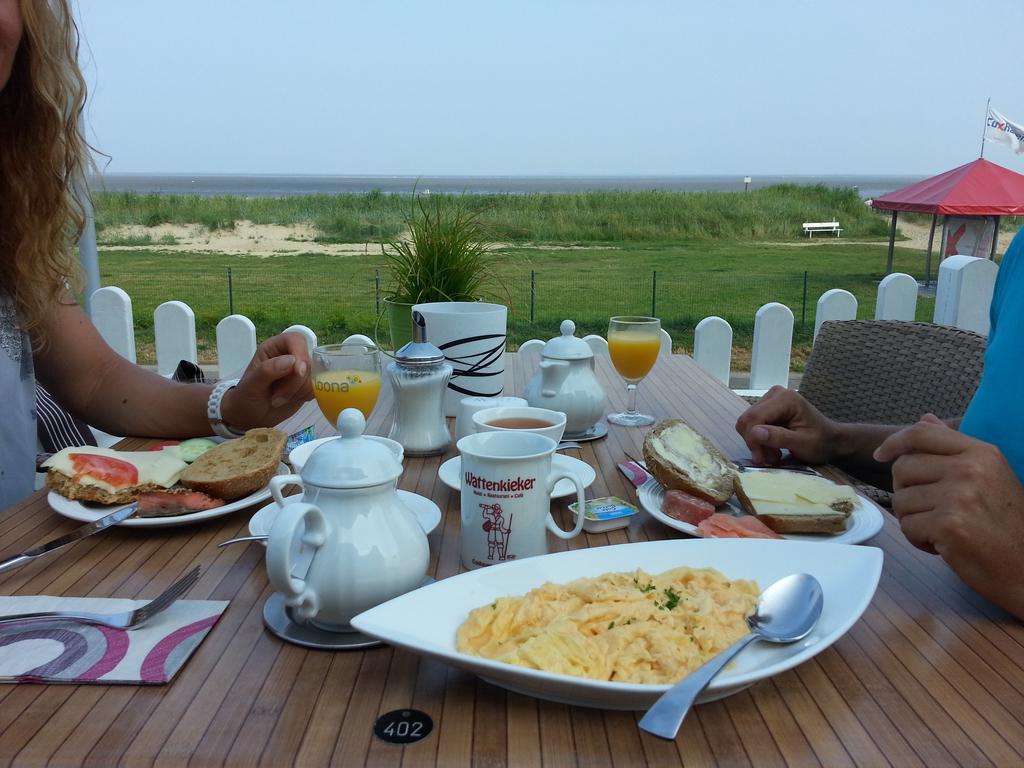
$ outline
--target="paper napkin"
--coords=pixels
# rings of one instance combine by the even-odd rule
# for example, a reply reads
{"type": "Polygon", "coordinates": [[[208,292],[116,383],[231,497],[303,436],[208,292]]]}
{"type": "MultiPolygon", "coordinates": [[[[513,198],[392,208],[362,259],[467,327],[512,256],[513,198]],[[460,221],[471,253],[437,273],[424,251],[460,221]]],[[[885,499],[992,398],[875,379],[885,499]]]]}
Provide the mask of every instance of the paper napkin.
{"type": "MultiPolygon", "coordinates": [[[[140,628],[123,630],[74,621],[32,620],[0,625],[0,682],[128,684],[162,684],[170,681],[199,645],[227,607],[227,601],[179,600],[140,628]]],[[[53,597],[47,596],[0,596],[0,616],[41,611],[83,611],[95,613],[112,613],[131,610],[148,602],[122,599],[53,597]]]]}

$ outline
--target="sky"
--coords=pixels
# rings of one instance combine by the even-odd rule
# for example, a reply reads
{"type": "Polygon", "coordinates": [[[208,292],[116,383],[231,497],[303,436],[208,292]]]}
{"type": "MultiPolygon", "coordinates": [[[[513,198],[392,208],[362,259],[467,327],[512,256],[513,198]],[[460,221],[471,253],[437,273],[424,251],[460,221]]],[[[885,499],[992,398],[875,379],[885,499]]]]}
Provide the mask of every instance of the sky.
{"type": "MultiPolygon", "coordinates": [[[[1019,49],[1024,39],[1024,3],[1019,0],[778,0],[668,1],[647,0],[136,0],[72,0],[82,37],[81,62],[91,91],[86,120],[92,143],[109,156],[108,173],[403,175],[581,175],[934,174],[972,160],[979,155],[987,99],[1009,119],[1024,122],[1019,49]]],[[[1024,173],[1024,156],[989,143],[986,158],[1024,173]]]]}

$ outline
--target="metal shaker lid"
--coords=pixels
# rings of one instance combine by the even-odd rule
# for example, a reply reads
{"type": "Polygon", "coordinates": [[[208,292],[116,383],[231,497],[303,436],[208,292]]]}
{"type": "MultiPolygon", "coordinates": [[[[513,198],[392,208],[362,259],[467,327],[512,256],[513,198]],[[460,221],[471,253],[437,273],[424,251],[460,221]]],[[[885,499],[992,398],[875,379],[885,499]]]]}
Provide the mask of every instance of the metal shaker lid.
{"type": "Polygon", "coordinates": [[[426,340],[425,318],[419,311],[412,311],[412,323],[413,339],[398,350],[395,356],[396,362],[402,365],[415,366],[431,365],[443,362],[445,358],[443,352],[437,347],[426,340]]]}

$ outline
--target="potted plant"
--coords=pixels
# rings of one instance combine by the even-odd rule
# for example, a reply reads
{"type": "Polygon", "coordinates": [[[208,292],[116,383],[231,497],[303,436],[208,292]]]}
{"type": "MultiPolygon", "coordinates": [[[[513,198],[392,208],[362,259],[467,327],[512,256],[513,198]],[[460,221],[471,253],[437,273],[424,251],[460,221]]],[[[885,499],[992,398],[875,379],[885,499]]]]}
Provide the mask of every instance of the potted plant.
{"type": "Polygon", "coordinates": [[[445,195],[413,194],[407,237],[389,240],[382,247],[386,262],[388,285],[384,303],[390,329],[393,348],[398,349],[411,339],[411,309],[414,304],[455,301],[476,301],[488,294],[492,284],[488,255],[494,247],[480,218],[482,211],[469,209],[461,200],[445,195]]]}

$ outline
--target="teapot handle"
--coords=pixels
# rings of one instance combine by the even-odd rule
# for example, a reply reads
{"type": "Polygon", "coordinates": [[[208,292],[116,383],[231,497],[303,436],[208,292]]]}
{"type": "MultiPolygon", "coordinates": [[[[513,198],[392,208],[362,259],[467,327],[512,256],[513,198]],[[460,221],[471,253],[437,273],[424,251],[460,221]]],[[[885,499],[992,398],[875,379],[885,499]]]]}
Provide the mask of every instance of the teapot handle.
{"type": "MultiPolygon", "coordinates": [[[[304,621],[314,618],[319,610],[319,599],[314,589],[304,580],[291,575],[293,564],[291,556],[292,547],[299,524],[304,523],[305,530],[302,536],[302,543],[318,550],[327,540],[328,526],[322,512],[317,506],[303,502],[293,502],[281,505],[280,511],[271,528],[268,540],[266,557],[268,576],[272,586],[284,595],[286,605],[293,608],[297,618],[304,621]]],[[[283,476],[282,480],[288,480],[289,476],[283,476]]]]}
{"type": "Polygon", "coordinates": [[[282,507],[287,503],[287,499],[283,495],[282,491],[285,486],[293,484],[303,488],[301,477],[296,474],[290,474],[288,475],[279,475],[272,477],[268,484],[272,497],[277,504],[282,507]]]}

